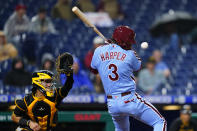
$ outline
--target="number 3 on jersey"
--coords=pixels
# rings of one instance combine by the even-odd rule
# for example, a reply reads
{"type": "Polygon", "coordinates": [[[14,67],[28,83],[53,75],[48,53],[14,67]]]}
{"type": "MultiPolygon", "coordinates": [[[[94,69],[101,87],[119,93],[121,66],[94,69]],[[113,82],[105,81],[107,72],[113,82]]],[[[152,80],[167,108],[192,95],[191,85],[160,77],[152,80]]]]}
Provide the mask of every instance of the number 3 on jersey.
{"type": "Polygon", "coordinates": [[[109,74],[111,75],[108,75],[109,79],[113,81],[115,81],[119,79],[119,76],[117,72],[118,69],[116,65],[114,64],[110,64],[108,67],[109,70],[113,70],[110,72],[114,75],[109,74]]]}

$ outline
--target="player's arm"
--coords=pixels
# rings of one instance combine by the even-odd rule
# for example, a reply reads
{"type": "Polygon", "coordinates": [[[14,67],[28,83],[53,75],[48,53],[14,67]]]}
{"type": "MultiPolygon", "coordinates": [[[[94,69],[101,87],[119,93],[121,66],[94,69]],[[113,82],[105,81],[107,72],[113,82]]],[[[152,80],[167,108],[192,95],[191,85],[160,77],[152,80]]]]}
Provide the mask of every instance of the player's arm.
{"type": "Polygon", "coordinates": [[[98,74],[98,70],[96,69],[92,69],[94,68],[90,67],[90,71],[95,74],[98,74]]]}
{"type": "Polygon", "coordinates": [[[40,128],[39,124],[30,120],[28,120],[22,117],[18,116],[17,116],[13,113],[11,117],[13,121],[21,126],[25,127],[29,127],[30,128],[34,131],[39,131],[41,127],[40,128]]]}
{"type": "Polygon", "coordinates": [[[132,67],[134,71],[139,71],[141,68],[141,61],[142,63],[141,59],[133,49],[133,55],[132,60],[133,58],[132,63],[133,61],[132,66],[132,67]]]}
{"type": "Polygon", "coordinates": [[[97,54],[98,56],[98,50],[101,48],[99,47],[97,48],[96,49],[94,52],[91,63],[90,70],[92,73],[97,74],[98,73],[98,69],[97,71],[96,66],[97,65],[98,59],[97,54]]]}
{"type": "Polygon", "coordinates": [[[27,109],[25,104],[24,100],[16,100],[15,103],[16,106],[13,113],[12,114],[11,119],[20,126],[24,127],[28,127],[32,129],[34,131],[39,131],[40,129],[40,125],[39,127],[38,123],[34,122],[29,119],[26,119],[25,117],[27,109]]]}
{"type": "Polygon", "coordinates": [[[60,97],[62,98],[66,97],[72,87],[74,82],[73,77],[73,73],[70,73],[70,75],[67,75],[67,78],[64,84],[61,88],[57,90],[60,97]]]}

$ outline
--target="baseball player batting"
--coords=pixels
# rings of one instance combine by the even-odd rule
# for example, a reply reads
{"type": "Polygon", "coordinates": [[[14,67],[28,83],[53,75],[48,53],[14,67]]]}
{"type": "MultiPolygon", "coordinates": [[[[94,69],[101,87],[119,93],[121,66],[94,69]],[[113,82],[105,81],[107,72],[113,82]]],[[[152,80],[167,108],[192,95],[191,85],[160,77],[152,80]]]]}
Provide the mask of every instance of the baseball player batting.
{"type": "Polygon", "coordinates": [[[129,115],[153,127],[155,131],[166,131],[167,124],[163,116],[159,112],[152,104],[145,100],[139,95],[135,92],[136,86],[133,73],[134,71],[138,71],[141,67],[141,59],[139,58],[134,50],[132,50],[132,44],[135,44],[135,33],[132,29],[127,26],[118,26],[114,31],[112,37],[112,42],[106,45],[97,48],[94,53],[91,64],[92,71],[95,73],[99,73],[104,86],[104,88],[107,98],[108,111],[112,117],[115,127],[115,131],[130,131],[129,115]]]}

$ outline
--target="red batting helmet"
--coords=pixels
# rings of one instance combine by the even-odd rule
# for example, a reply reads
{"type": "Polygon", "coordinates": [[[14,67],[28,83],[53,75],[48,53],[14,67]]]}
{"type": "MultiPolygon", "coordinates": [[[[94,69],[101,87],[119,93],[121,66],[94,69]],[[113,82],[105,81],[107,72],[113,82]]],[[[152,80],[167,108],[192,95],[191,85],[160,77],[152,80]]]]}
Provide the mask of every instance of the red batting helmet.
{"type": "Polygon", "coordinates": [[[112,39],[113,37],[113,41],[114,39],[117,43],[119,45],[124,49],[126,50],[130,50],[131,49],[131,45],[136,43],[135,38],[135,33],[132,29],[127,26],[119,26],[114,30],[113,34],[112,39]]]}

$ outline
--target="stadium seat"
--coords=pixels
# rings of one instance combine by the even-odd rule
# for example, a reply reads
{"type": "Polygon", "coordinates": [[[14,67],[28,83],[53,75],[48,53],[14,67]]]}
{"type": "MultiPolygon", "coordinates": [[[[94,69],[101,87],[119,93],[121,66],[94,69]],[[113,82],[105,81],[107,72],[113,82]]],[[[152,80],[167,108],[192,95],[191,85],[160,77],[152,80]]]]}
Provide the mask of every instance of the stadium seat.
{"type": "MultiPolygon", "coordinates": [[[[186,51],[185,53],[180,50],[175,51],[170,47],[169,43],[162,38],[155,38],[150,35],[149,30],[150,26],[159,15],[166,13],[171,9],[175,10],[179,10],[183,9],[191,13],[192,15],[197,16],[197,9],[196,11],[197,1],[194,0],[188,1],[172,0],[174,1],[167,0],[155,1],[149,0],[145,0],[142,4],[142,1],[132,1],[128,0],[122,1],[123,0],[118,0],[122,9],[123,13],[125,13],[125,19],[121,20],[118,19],[114,20],[114,27],[109,28],[98,28],[107,38],[111,38],[111,33],[113,28],[119,25],[127,25],[132,27],[136,32],[136,37],[137,45],[134,47],[137,51],[144,62],[151,56],[153,50],[158,49],[162,51],[163,55],[163,59],[168,65],[171,71],[172,78],[169,84],[174,87],[173,90],[169,90],[169,92],[177,94],[176,91],[181,89],[187,86],[188,81],[191,77],[193,86],[197,86],[197,82],[195,81],[197,72],[196,68],[197,64],[196,57],[197,59],[197,46],[189,43],[184,44],[186,51]],[[141,50],[140,46],[137,46],[143,41],[148,41],[150,45],[147,50],[141,50]]],[[[59,33],[55,35],[53,34],[48,34],[40,35],[33,33],[25,33],[22,38],[21,36],[22,52],[20,48],[20,55],[28,57],[30,59],[36,59],[36,62],[40,64],[41,57],[45,52],[49,52],[56,56],[66,51],[70,52],[75,55],[81,60],[83,60],[84,56],[92,47],[92,40],[97,34],[91,29],[85,26],[83,22],[79,19],[75,19],[69,22],[65,20],[56,18],[56,19],[51,18],[55,26],[55,27],[59,33]]],[[[28,1],[23,1],[27,6],[27,14],[30,18],[36,14],[39,7],[38,5],[44,5],[47,9],[47,13],[50,17],[51,13],[51,9],[56,2],[56,0],[40,1],[30,0],[28,1]]],[[[0,4],[0,13],[1,17],[0,22],[0,29],[2,30],[5,22],[8,18],[13,12],[15,7],[22,0],[2,0],[4,4],[0,4]]],[[[0,63],[0,79],[2,79],[4,73],[11,67],[5,66],[7,62],[0,63]]],[[[36,69],[36,67],[28,67],[28,70],[32,71],[36,69]]],[[[98,0],[92,0],[94,4],[98,4],[98,0]]],[[[182,89],[179,93],[183,93],[182,89]]],[[[195,89],[194,92],[197,92],[195,89]]]]}

